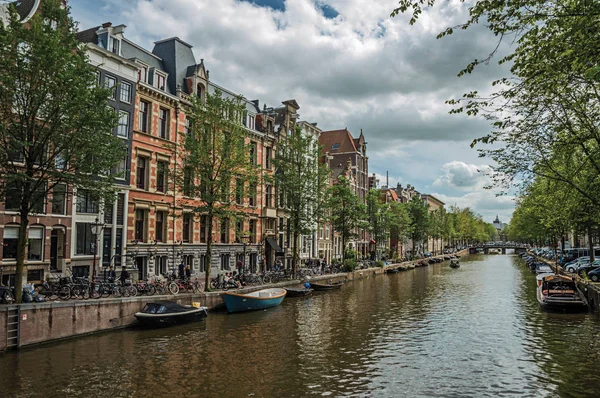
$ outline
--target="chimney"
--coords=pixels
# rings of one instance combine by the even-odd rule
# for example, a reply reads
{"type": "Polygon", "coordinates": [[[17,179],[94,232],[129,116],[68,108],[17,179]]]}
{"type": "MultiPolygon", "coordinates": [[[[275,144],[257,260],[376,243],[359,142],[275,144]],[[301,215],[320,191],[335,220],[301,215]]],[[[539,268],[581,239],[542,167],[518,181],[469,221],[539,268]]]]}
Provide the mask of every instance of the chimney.
{"type": "Polygon", "coordinates": [[[112,23],[110,22],[106,22],[102,24],[102,28],[107,28],[112,26],[112,23]]]}

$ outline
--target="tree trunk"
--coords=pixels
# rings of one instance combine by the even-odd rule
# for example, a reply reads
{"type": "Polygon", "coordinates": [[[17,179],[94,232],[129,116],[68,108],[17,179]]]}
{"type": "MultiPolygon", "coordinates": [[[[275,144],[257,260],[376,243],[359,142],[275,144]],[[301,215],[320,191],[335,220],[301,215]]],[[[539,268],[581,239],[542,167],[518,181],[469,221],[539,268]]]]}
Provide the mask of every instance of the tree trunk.
{"type": "Polygon", "coordinates": [[[293,238],[293,243],[292,264],[292,275],[296,275],[297,267],[298,262],[299,258],[298,250],[299,236],[298,230],[294,227],[293,238]]]}
{"type": "Polygon", "coordinates": [[[18,238],[16,260],[15,290],[15,298],[17,303],[21,303],[24,281],[25,271],[24,267],[26,247],[27,247],[27,234],[29,206],[29,200],[22,200],[20,212],[20,220],[18,238]]]}
{"type": "Polygon", "coordinates": [[[587,227],[588,239],[588,246],[590,261],[591,262],[595,261],[594,249],[593,245],[592,228],[590,223],[587,227]]]}
{"type": "Polygon", "coordinates": [[[210,273],[212,258],[212,241],[213,219],[213,215],[210,211],[207,216],[208,229],[207,234],[207,247],[206,258],[205,281],[205,290],[206,292],[210,291],[210,273]]]}

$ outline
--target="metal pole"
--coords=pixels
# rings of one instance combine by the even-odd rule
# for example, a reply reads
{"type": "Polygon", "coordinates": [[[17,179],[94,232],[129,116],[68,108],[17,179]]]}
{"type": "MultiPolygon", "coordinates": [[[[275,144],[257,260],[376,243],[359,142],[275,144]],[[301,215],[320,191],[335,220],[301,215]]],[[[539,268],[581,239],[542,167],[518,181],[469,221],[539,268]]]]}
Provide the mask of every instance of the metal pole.
{"type": "Polygon", "coordinates": [[[246,268],[246,242],[244,242],[243,245],[243,268],[240,273],[243,273],[246,268]]]}

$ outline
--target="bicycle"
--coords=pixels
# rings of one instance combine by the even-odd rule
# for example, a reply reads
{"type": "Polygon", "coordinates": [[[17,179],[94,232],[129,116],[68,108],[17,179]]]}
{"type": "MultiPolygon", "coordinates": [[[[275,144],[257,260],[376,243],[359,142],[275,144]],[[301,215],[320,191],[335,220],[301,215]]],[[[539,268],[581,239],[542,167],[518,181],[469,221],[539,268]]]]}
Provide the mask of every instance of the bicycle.
{"type": "Polygon", "coordinates": [[[66,285],[51,284],[47,281],[43,281],[40,285],[36,286],[35,291],[40,295],[45,297],[45,300],[55,300],[58,298],[65,301],[71,299],[71,294],[70,287],[66,285]]]}

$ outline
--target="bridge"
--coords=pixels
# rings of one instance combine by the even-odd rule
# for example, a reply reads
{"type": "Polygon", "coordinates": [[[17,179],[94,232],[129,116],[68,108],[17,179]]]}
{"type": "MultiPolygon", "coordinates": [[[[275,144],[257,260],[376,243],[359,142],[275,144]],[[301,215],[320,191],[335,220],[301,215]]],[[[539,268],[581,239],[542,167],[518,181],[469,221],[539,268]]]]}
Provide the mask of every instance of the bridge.
{"type": "Polygon", "coordinates": [[[528,246],[524,244],[510,243],[502,243],[498,244],[485,244],[469,247],[469,253],[472,254],[480,253],[482,250],[484,254],[489,254],[490,249],[496,249],[500,250],[502,254],[506,254],[506,249],[513,249],[517,253],[521,253],[527,251],[528,246]]]}

